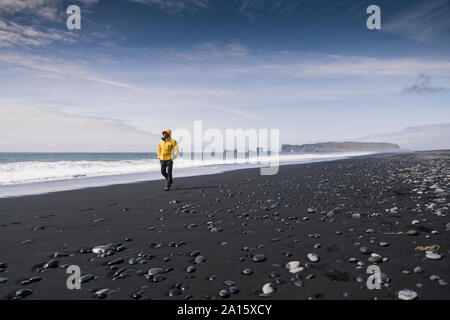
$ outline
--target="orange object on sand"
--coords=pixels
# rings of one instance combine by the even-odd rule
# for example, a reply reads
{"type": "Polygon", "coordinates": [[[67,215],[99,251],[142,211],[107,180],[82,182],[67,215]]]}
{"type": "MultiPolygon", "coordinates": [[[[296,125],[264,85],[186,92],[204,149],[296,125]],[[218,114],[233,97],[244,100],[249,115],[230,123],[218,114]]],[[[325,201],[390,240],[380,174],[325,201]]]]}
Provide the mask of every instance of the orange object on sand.
{"type": "Polygon", "coordinates": [[[440,246],[435,244],[433,245],[423,247],[425,246],[419,246],[414,249],[414,250],[419,251],[436,251],[440,249],[440,246]]]}

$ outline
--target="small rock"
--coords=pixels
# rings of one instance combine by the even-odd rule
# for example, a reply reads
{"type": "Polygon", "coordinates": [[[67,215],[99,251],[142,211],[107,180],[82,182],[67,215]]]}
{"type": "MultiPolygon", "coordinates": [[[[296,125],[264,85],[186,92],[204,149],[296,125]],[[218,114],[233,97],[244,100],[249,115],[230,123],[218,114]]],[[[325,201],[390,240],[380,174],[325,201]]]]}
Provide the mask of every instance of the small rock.
{"type": "Polygon", "coordinates": [[[207,259],[203,256],[197,256],[195,259],[195,263],[199,264],[205,262],[207,259]]]}
{"type": "Polygon", "coordinates": [[[227,298],[231,295],[230,294],[228,290],[222,290],[219,292],[219,296],[221,296],[223,298],[227,298]]]}
{"type": "Polygon", "coordinates": [[[320,258],[317,254],[313,253],[309,253],[307,256],[310,261],[313,262],[317,262],[321,259],[320,258]]]}
{"type": "Polygon", "coordinates": [[[262,288],[262,292],[267,295],[270,294],[272,294],[275,290],[274,286],[270,283],[266,283],[262,288]]]}
{"type": "Polygon", "coordinates": [[[191,273],[195,272],[196,271],[196,267],[191,265],[192,266],[188,266],[186,269],[186,272],[191,273]]]}
{"type": "Polygon", "coordinates": [[[285,267],[288,269],[292,269],[297,268],[300,266],[300,262],[298,261],[291,261],[287,263],[286,263],[285,267]]]}
{"type": "Polygon", "coordinates": [[[247,268],[243,270],[242,269],[242,273],[245,275],[251,275],[253,273],[252,269],[248,268],[247,268]]]}
{"type": "Polygon", "coordinates": [[[163,273],[163,269],[161,268],[151,268],[150,270],[149,268],[148,274],[151,275],[156,275],[162,273],[163,273]]]}
{"type": "Polygon", "coordinates": [[[429,251],[426,254],[426,258],[430,259],[431,260],[439,260],[443,257],[440,254],[429,251]]]}
{"type": "Polygon", "coordinates": [[[253,256],[252,260],[255,262],[262,262],[266,260],[266,258],[264,254],[257,254],[253,256]]]}
{"type": "Polygon", "coordinates": [[[22,299],[32,294],[34,292],[30,289],[19,289],[14,292],[11,297],[13,300],[17,300],[22,299]]]}
{"type": "Polygon", "coordinates": [[[178,296],[182,294],[182,293],[183,292],[178,289],[171,289],[169,292],[169,296],[173,297],[174,296],[178,296]]]}
{"type": "Polygon", "coordinates": [[[88,274],[81,276],[79,280],[80,283],[85,283],[95,278],[96,277],[92,274],[88,274]]]}
{"type": "Polygon", "coordinates": [[[401,300],[413,300],[417,298],[418,296],[418,295],[415,291],[407,289],[403,289],[405,290],[400,290],[398,293],[398,298],[401,300]]]}

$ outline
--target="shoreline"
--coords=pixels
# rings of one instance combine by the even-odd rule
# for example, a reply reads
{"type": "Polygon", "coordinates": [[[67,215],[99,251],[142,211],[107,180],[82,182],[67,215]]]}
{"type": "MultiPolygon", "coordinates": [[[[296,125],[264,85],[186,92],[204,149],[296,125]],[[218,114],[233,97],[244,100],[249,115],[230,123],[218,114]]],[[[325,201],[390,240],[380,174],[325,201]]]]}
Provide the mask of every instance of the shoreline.
{"type": "Polygon", "coordinates": [[[0,199],[1,224],[0,299],[12,299],[17,289],[30,289],[33,293],[24,299],[150,299],[157,300],[180,299],[285,300],[328,299],[398,299],[398,290],[413,289],[420,299],[450,299],[447,282],[450,278],[448,259],[450,247],[448,208],[449,169],[450,151],[368,155],[342,160],[281,166],[276,176],[259,176],[259,169],[242,169],[216,174],[175,179],[174,190],[164,193],[162,181],[141,182],[0,199]],[[66,286],[68,265],[78,265],[83,275],[92,274],[93,278],[81,284],[81,290],[69,290],[66,286]],[[369,262],[375,260],[384,275],[381,290],[368,290],[365,284],[369,262]],[[92,253],[92,247],[116,243],[126,246],[103,257],[92,253]],[[430,259],[416,247],[439,245],[440,260],[430,259]],[[302,270],[292,274],[284,265],[290,261],[299,261],[302,270]],[[267,297],[261,296],[261,288],[269,282],[276,290],[267,297]],[[316,262],[309,262],[308,253],[316,253],[320,259],[316,262]],[[151,268],[161,268],[158,275],[146,276],[151,268]],[[370,260],[372,252],[381,256],[381,260],[375,256],[370,260]],[[250,267],[251,274],[242,273],[250,267]]]}
{"type": "MultiPolygon", "coordinates": [[[[0,185],[0,199],[11,198],[33,195],[39,195],[57,192],[77,190],[100,187],[137,183],[152,181],[163,180],[159,170],[134,173],[76,178],[56,180],[31,182],[27,183],[0,185]]],[[[175,168],[175,173],[178,178],[193,177],[197,176],[219,174],[237,170],[258,169],[265,167],[267,163],[257,164],[243,163],[245,164],[215,164],[199,166],[175,168]]],[[[350,156],[348,155],[339,157],[335,154],[323,154],[330,157],[312,158],[308,160],[298,160],[291,162],[280,163],[279,166],[303,164],[339,160],[385,153],[375,153],[350,156]]]]}

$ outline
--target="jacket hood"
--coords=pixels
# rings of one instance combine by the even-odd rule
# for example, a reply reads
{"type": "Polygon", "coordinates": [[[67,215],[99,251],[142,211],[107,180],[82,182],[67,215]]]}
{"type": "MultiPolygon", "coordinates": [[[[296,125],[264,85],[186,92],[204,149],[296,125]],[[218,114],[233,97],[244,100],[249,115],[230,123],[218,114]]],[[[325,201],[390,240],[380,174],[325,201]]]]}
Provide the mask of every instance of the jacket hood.
{"type": "Polygon", "coordinates": [[[169,135],[169,139],[171,139],[171,130],[169,129],[164,130],[162,133],[167,132],[169,135]]]}

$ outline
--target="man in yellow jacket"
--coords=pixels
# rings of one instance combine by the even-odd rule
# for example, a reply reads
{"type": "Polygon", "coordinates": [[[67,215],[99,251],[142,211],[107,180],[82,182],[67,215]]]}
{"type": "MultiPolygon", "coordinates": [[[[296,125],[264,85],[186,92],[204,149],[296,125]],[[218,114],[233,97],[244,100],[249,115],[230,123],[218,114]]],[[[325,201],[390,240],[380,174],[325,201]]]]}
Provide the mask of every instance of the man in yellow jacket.
{"type": "Polygon", "coordinates": [[[165,178],[167,182],[166,186],[164,190],[168,191],[173,183],[172,174],[173,164],[173,160],[177,157],[179,152],[177,142],[171,138],[171,129],[167,129],[162,132],[163,137],[159,143],[157,151],[157,155],[160,161],[161,165],[161,173],[165,178]]]}

